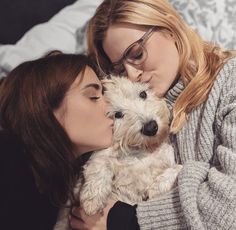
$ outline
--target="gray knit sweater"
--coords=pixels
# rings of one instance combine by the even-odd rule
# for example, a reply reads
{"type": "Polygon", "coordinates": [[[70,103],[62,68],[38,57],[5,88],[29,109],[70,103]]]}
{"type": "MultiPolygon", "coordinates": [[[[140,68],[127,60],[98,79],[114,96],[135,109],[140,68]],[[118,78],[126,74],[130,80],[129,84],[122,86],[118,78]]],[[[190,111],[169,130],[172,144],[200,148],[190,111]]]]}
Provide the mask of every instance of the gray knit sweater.
{"type": "MultiPolygon", "coordinates": [[[[189,119],[185,125],[173,138],[177,157],[180,163],[184,166],[178,177],[178,187],[172,191],[155,200],[145,202],[138,204],[137,211],[138,221],[141,229],[162,229],[166,230],[181,229],[210,229],[214,230],[221,229],[231,229],[236,230],[236,57],[226,63],[217,77],[206,101],[189,115],[189,119]]],[[[182,83],[178,82],[172,89],[167,92],[166,98],[172,106],[175,100],[184,88],[182,83]]]]}

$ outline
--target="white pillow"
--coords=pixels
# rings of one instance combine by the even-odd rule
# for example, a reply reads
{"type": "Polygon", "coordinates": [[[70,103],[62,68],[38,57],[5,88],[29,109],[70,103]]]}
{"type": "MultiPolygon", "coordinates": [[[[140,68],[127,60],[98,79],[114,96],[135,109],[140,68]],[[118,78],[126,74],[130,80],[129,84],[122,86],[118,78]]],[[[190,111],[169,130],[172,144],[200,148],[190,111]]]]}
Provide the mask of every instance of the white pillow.
{"type": "Polygon", "coordinates": [[[76,37],[77,30],[84,27],[89,18],[94,14],[96,8],[103,0],[79,0],[75,2],[75,3],[64,8],[47,22],[42,24],[36,25],[31,29],[14,45],[4,45],[0,46],[0,77],[11,70],[22,62],[40,57],[46,53],[51,50],[56,49],[60,50],[66,53],[80,52],[80,50],[84,50],[84,47],[78,47],[76,37]]]}

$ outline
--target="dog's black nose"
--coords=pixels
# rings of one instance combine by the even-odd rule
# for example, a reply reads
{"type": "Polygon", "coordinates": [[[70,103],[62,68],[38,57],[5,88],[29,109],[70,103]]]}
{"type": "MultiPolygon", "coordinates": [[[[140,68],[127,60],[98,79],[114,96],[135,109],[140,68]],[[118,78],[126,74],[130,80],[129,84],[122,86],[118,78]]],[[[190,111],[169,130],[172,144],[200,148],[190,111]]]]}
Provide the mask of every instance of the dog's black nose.
{"type": "Polygon", "coordinates": [[[141,131],[141,133],[147,136],[153,136],[157,133],[158,129],[158,125],[156,121],[154,120],[152,120],[150,121],[145,124],[144,125],[141,131]]]}

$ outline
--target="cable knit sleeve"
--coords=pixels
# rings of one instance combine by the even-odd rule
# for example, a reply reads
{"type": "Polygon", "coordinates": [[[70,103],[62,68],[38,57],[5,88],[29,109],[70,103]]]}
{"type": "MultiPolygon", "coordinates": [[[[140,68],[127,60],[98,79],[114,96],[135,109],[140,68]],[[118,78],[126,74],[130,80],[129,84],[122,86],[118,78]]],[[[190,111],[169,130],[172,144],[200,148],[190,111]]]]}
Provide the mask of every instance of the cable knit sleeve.
{"type": "Polygon", "coordinates": [[[184,166],[178,177],[178,187],[169,193],[155,200],[145,202],[138,204],[137,211],[138,221],[141,229],[163,229],[167,230],[178,229],[214,229],[236,229],[236,129],[236,59],[232,59],[225,66],[221,72],[209,95],[208,100],[194,115],[187,125],[189,129],[183,135],[182,141],[188,142],[187,133],[191,131],[191,125],[195,124],[195,139],[192,143],[183,143],[186,152],[184,161],[184,166]],[[211,118],[206,122],[209,117],[212,117],[212,123],[210,122],[211,118]]]}

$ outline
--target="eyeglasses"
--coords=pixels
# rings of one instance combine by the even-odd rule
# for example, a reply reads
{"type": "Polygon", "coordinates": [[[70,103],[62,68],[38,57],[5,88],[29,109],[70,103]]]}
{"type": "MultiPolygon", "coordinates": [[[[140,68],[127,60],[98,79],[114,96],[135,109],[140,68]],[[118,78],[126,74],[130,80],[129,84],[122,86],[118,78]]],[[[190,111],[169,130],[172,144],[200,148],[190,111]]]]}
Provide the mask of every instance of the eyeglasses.
{"type": "Polygon", "coordinates": [[[144,45],[148,39],[152,35],[153,31],[158,27],[155,26],[151,28],[140,38],[140,39],[130,45],[124,52],[122,57],[119,61],[112,63],[112,67],[110,70],[111,73],[116,75],[120,74],[125,73],[125,68],[123,64],[125,62],[129,63],[133,65],[139,65],[143,63],[146,59],[148,55],[148,53],[144,45]]]}

